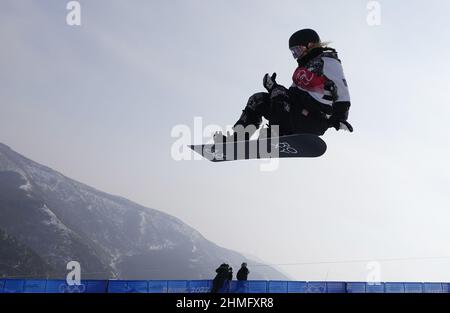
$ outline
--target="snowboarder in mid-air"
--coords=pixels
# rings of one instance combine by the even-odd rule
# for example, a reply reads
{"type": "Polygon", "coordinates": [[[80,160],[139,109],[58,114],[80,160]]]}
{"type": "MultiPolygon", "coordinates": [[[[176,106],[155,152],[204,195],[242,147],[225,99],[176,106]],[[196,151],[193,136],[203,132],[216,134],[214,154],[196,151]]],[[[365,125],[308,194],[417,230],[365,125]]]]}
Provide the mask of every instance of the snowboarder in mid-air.
{"type": "Polygon", "coordinates": [[[219,132],[214,135],[214,142],[235,141],[242,137],[239,133],[245,129],[245,138],[249,139],[262,123],[262,117],[269,121],[268,133],[272,136],[283,136],[295,134],[312,134],[322,136],[329,128],[344,129],[352,132],[354,128],[347,122],[350,105],[350,97],[341,62],[335,49],[328,47],[326,43],[322,42],[318,34],[313,29],[303,29],[293,34],[289,40],[289,48],[298,65],[292,77],[293,83],[289,89],[276,82],[276,72],[272,75],[266,74],[263,79],[263,84],[267,92],[257,93],[251,96],[239,119],[233,127],[233,133],[226,136],[219,132]],[[278,126],[278,135],[270,126],[278,126]]]}

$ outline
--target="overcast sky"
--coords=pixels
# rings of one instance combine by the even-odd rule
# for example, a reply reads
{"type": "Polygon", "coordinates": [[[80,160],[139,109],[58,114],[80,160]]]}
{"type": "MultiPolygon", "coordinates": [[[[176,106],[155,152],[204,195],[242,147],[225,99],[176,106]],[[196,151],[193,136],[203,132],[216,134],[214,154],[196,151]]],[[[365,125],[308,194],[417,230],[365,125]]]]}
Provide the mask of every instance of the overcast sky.
{"type": "Polygon", "coordinates": [[[450,150],[448,137],[450,109],[449,91],[450,81],[449,3],[442,1],[381,1],[381,26],[368,26],[366,0],[330,1],[223,1],[81,1],[81,26],[71,27],[66,24],[66,1],[2,0],[0,6],[0,141],[32,159],[49,166],[73,178],[107,192],[120,195],[147,206],[175,215],[198,230],[207,238],[225,247],[253,255],[271,264],[276,264],[296,280],[366,280],[368,261],[380,260],[382,281],[450,281],[450,150]],[[171,155],[171,128],[182,123],[193,128],[194,116],[202,117],[204,124],[228,125],[235,122],[250,95],[262,90],[262,77],[267,72],[277,72],[279,84],[289,85],[296,64],[287,48],[287,40],[294,31],[305,27],[314,28],[339,51],[352,97],[350,120],[356,131],[352,134],[331,130],[323,137],[329,146],[326,155],[318,159],[282,160],[277,171],[261,172],[260,167],[264,160],[216,164],[206,161],[174,161],[171,155]]]}

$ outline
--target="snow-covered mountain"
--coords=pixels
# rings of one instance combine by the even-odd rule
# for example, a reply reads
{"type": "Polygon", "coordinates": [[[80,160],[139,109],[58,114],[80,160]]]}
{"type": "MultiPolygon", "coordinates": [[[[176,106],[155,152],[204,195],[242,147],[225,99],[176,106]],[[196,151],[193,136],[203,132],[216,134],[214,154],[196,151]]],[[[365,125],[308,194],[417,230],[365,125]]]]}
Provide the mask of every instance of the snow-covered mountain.
{"type": "MultiPolygon", "coordinates": [[[[0,276],[65,277],[67,261],[75,260],[81,263],[82,278],[159,279],[203,279],[213,277],[215,268],[225,261],[237,269],[242,261],[256,264],[238,253],[218,246],[204,238],[201,234],[178,219],[162,212],[139,205],[121,197],[108,194],[71,179],[51,169],[26,158],[0,143],[0,276]]],[[[258,265],[251,268],[251,279],[287,279],[284,275],[270,267],[258,265]]]]}

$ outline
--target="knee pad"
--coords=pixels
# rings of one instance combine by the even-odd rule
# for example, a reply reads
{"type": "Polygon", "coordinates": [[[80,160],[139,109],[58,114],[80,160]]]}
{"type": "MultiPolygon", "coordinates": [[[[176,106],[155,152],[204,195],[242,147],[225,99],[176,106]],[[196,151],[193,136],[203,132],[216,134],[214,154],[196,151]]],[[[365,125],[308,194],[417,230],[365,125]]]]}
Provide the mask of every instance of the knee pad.
{"type": "Polygon", "coordinates": [[[260,92],[262,93],[257,93],[251,96],[248,100],[247,104],[245,108],[242,112],[242,114],[238,121],[236,122],[235,126],[240,125],[246,127],[253,124],[257,129],[261,125],[263,116],[270,106],[270,99],[268,93],[260,92]]]}
{"type": "Polygon", "coordinates": [[[247,110],[247,108],[253,111],[258,112],[260,113],[264,111],[266,106],[270,105],[270,98],[268,93],[260,92],[262,93],[257,93],[251,96],[248,100],[246,107],[247,110]]]}
{"type": "Polygon", "coordinates": [[[248,107],[246,107],[242,112],[242,113],[239,119],[234,126],[241,125],[245,128],[246,127],[250,125],[254,125],[258,129],[262,122],[262,116],[256,111],[255,111],[248,107]]]}

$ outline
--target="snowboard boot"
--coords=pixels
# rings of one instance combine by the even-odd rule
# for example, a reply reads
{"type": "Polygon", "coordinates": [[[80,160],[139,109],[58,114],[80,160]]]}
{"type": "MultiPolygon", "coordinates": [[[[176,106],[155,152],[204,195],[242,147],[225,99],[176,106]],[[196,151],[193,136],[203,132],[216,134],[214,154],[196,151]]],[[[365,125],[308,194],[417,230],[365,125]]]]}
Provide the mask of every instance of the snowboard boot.
{"type": "Polygon", "coordinates": [[[219,144],[226,143],[242,141],[249,141],[252,136],[256,131],[257,130],[255,126],[251,125],[250,125],[245,128],[244,127],[240,125],[236,125],[233,129],[232,133],[228,132],[224,135],[221,131],[217,132],[213,135],[213,139],[215,144],[219,144]]]}
{"type": "Polygon", "coordinates": [[[213,136],[214,143],[218,143],[233,142],[239,141],[250,140],[251,137],[256,131],[262,123],[262,117],[248,105],[243,111],[240,117],[233,127],[233,132],[231,135],[228,131],[226,135],[221,132],[216,132],[213,136]]]}
{"type": "Polygon", "coordinates": [[[225,136],[221,131],[217,131],[219,132],[214,133],[213,138],[214,144],[220,144],[229,142],[233,142],[237,141],[237,134],[233,132],[231,135],[230,132],[227,132],[225,136]]]}

